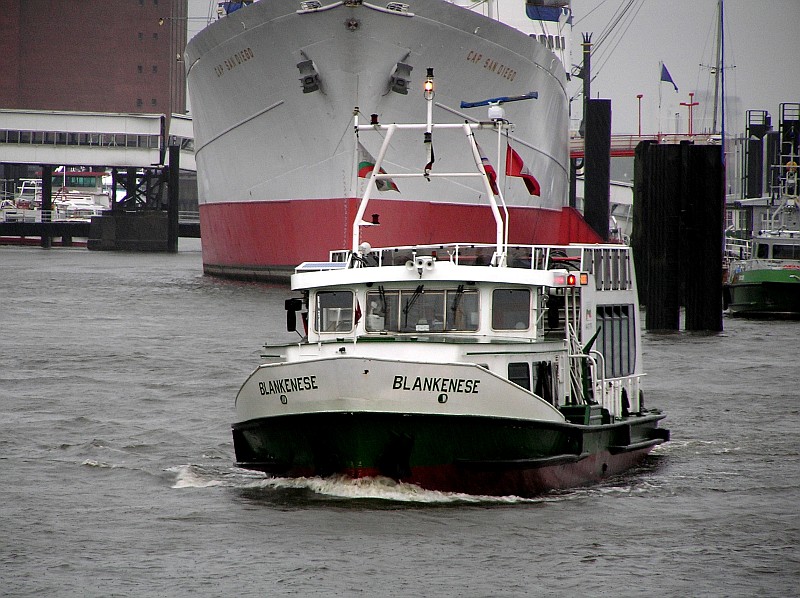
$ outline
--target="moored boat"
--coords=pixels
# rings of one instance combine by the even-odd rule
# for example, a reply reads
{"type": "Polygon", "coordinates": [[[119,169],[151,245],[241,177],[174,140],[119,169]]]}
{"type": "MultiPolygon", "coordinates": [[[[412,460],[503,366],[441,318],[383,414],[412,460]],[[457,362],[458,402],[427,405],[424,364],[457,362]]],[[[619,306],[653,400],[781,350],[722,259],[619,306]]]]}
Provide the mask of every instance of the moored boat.
{"type": "MultiPolygon", "coordinates": [[[[447,72],[447,84],[437,96],[434,107],[438,122],[478,122],[482,116],[461,103],[483,98],[521,95],[537,89],[539,101],[507,106],[509,118],[515,122],[516,151],[542,185],[537,196],[518,184],[503,190],[513,222],[508,239],[515,243],[595,242],[600,239],[568,203],[569,171],[567,140],[569,124],[565,66],[569,67],[568,39],[572,19],[568,1],[536,0],[498,0],[460,5],[444,0],[394,2],[272,0],[228,5],[237,9],[198,33],[187,46],[185,63],[193,117],[204,272],[231,277],[264,279],[287,276],[302,259],[325,260],[329,249],[349,242],[352,215],[362,194],[353,159],[360,149],[349,133],[354,109],[367,116],[375,113],[382,122],[423,122],[425,115],[407,92],[410,86],[422,79],[428,66],[447,72]]],[[[482,189],[468,181],[471,193],[414,180],[378,192],[372,204],[383,219],[397,224],[378,233],[380,244],[430,243],[443,239],[469,238],[491,243],[495,231],[478,216],[485,201],[482,189]]],[[[400,140],[391,166],[400,172],[414,172],[418,166],[411,158],[417,139],[400,140]]],[[[438,166],[450,171],[462,168],[449,141],[438,140],[435,153],[438,166]]]]}
{"type": "MultiPolygon", "coordinates": [[[[778,133],[780,153],[774,157],[767,180],[770,186],[768,196],[743,199],[734,203],[731,210],[731,221],[745,226],[730,226],[725,253],[728,258],[727,278],[723,287],[723,303],[731,315],[758,318],[800,318],[800,183],[797,163],[800,153],[800,142],[797,132],[800,122],[800,103],[782,103],[781,108],[780,125],[778,133]]],[[[762,125],[762,136],[768,126],[762,125]]]]}
{"type": "Polygon", "coordinates": [[[532,245],[508,243],[509,212],[504,211],[503,184],[486,165],[475,135],[495,134],[500,146],[510,126],[502,117],[481,123],[432,124],[430,109],[425,124],[354,124],[355,133],[384,139],[368,175],[367,187],[353,218],[349,248],[332,251],[326,260],[301,263],[290,280],[298,295],[286,301],[288,330],[297,329],[296,312],[302,312],[301,341],[266,348],[265,362],[246,379],[236,398],[236,418],[232,429],[237,465],[279,476],[384,476],[434,490],[479,494],[529,496],[595,482],[639,464],[654,447],[669,439],[669,431],[658,426],[665,415],[644,405],[640,320],[633,261],[629,247],[606,244],[532,245]],[[412,178],[475,182],[483,186],[486,204],[478,215],[489,222],[495,233],[494,243],[475,242],[374,247],[370,241],[382,225],[364,217],[377,184],[404,183],[412,178]],[[459,142],[472,163],[463,173],[426,168],[415,173],[391,169],[390,152],[404,133],[420,139],[422,132],[436,140],[449,135],[459,142]]]}
{"type": "Polygon", "coordinates": [[[729,278],[724,287],[724,301],[731,314],[737,316],[764,317],[800,317],[800,231],[776,230],[778,231],[763,231],[752,239],[752,253],[747,259],[735,260],[730,263],[729,278]]]}

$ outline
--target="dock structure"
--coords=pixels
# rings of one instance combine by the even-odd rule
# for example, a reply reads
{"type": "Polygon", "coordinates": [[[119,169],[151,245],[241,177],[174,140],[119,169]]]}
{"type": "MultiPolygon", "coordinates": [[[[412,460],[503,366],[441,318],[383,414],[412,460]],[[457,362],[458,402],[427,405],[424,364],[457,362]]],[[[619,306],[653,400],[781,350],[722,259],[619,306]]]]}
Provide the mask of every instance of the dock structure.
{"type": "Polygon", "coordinates": [[[680,326],[680,307],[685,306],[685,329],[695,331],[722,331],[722,262],[724,199],[724,169],[720,147],[711,145],[677,144],[657,144],[643,141],[636,150],[633,214],[634,218],[632,245],[637,265],[637,277],[641,300],[646,306],[646,329],[651,330],[678,330],[680,326]]]}
{"type": "Polygon", "coordinates": [[[60,236],[63,244],[70,244],[74,237],[88,237],[89,249],[111,250],[176,251],[178,236],[199,237],[199,221],[180,221],[178,197],[179,171],[196,172],[190,117],[172,114],[168,132],[166,116],[162,114],[130,114],[2,109],[0,113],[0,148],[5,164],[38,164],[42,169],[42,217],[36,222],[0,222],[0,236],[40,236],[42,247],[50,247],[52,237],[60,236]],[[110,208],[101,216],[93,216],[91,226],[86,222],[55,222],[52,217],[52,176],[54,165],[100,165],[111,170],[113,183],[111,187],[110,208]],[[124,197],[117,197],[118,186],[125,189],[124,197]]]}

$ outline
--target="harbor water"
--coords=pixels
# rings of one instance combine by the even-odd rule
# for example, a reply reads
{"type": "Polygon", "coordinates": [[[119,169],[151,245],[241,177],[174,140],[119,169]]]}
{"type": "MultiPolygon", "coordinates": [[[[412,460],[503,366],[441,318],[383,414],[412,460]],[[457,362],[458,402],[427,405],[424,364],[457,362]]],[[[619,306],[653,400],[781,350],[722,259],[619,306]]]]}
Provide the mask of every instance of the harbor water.
{"type": "Polygon", "coordinates": [[[666,410],[673,441],[655,449],[642,468],[595,486],[531,499],[478,497],[428,492],[386,480],[361,481],[273,479],[235,468],[230,431],[236,391],[259,360],[262,343],[293,340],[284,330],[283,300],[291,295],[285,286],[225,281],[203,275],[198,240],[183,240],[177,255],[91,252],[84,249],[0,247],[0,596],[10,596],[797,596],[800,582],[800,458],[799,322],[725,319],[723,334],[644,334],[646,404],[666,410]]]}

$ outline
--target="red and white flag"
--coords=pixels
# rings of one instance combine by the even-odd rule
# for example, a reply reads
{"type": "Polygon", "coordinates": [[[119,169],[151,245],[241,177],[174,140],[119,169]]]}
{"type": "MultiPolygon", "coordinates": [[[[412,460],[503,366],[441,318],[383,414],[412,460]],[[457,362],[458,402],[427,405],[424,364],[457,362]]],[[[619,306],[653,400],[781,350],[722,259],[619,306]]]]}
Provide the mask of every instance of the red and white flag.
{"type": "Polygon", "coordinates": [[[497,185],[497,175],[495,170],[486,156],[479,144],[476,141],[476,146],[480,156],[481,160],[492,190],[495,195],[499,195],[499,189],[497,185]]]}
{"type": "Polygon", "coordinates": [[[540,196],[540,186],[538,182],[525,165],[521,157],[507,144],[506,167],[506,175],[522,178],[529,193],[532,195],[540,196]]]}

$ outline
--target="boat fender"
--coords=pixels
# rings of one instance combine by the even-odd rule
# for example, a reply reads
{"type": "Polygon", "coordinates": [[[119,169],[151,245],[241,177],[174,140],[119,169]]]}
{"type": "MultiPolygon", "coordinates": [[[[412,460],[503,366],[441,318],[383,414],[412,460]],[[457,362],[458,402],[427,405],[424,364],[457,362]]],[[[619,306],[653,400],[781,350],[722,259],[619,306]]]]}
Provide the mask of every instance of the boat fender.
{"type": "Polygon", "coordinates": [[[793,174],[797,172],[798,164],[793,160],[791,160],[786,163],[786,170],[788,174],[793,174]]]}
{"type": "Polygon", "coordinates": [[[645,411],[644,404],[644,393],[642,389],[640,389],[639,392],[639,413],[643,413],[645,411]]]}

